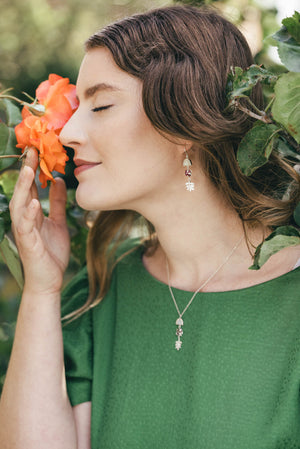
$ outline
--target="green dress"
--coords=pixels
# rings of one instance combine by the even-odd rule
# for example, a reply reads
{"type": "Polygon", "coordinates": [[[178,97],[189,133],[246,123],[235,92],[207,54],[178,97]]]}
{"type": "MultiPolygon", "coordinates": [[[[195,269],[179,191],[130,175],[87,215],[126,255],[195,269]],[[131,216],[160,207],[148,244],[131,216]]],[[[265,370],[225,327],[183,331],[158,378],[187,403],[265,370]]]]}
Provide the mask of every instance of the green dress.
{"type": "MultiPolygon", "coordinates": [[[[166,285],[152,277],[142,265],[142,247],[123,258],[115,268],[109,292],[101,303],[64,328],[65,361],[68,392],[72,405],[92,400],[92,449],[295,449],[300,447],[300,268],[267,282],[235,291],[199,293],[184,316],[182,347],[179,351],[175,350],[177,313],[166,285]]],[[[66,288],[63,297],[63,314],[85,303],[88,292],[87,274],[84,268],[66,288]]],[[[173,288],[180,311],[184,309],[192,293],[173,288]]]]}

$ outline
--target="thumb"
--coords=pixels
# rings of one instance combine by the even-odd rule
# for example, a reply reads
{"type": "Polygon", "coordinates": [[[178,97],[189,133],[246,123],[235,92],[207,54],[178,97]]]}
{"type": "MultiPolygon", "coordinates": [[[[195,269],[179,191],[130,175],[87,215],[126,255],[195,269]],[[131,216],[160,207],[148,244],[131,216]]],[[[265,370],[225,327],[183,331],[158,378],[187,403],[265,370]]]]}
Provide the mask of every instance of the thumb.
{"type": "Polygon", "coordinates": [[[55,183],[51,183],[49,195],[50,206],[49,213],[49,217],[58,224],[62,225],[66,224],[66,207],[67,195],[66,188],[64,180],[60,178],[56,178],[55,183]]]}

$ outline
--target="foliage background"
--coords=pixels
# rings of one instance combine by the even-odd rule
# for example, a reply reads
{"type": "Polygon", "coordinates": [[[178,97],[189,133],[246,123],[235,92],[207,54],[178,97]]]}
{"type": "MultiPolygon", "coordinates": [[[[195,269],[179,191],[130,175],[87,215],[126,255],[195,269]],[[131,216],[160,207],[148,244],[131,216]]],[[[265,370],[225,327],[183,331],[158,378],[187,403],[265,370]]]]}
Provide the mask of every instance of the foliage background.
{"type": "MultiPolygon", "coordinates": [[[[34,97],[36,88],[40,82],[48,78],[49,73],[53,72],[68,78],[75,84],[78,68],[83,55],[83,43],[90,35],[107,23],[135,12],[175,3],[171,1],[155,0],[94,0],[90,2],[79,0],[0,0],[1,11],[0,18],[0,89],[12,87],[17,96],[24,91],[34,97]]],[[[211,3],[233,22],[238,25],[246,36],[256,57],[256,62],[276,71],[285,70],[269,57],[268,44],[263,43],[263,39],[278,30],[280,24],[276,17],[275,3],[271,0],[266,2],[251,0],[185,0],[177,3],[197,4],[211,3]]],[[[20,291],[15,281],[8,271],[0,256],[0,391],[11,347],[15,321],[20,297],[20,291]]],[[[76,262],[72,259],[66,279],[76,270],[76,262]]],[[[74,179],[68,174],[68,183],[74,183],[74,179]]]]}

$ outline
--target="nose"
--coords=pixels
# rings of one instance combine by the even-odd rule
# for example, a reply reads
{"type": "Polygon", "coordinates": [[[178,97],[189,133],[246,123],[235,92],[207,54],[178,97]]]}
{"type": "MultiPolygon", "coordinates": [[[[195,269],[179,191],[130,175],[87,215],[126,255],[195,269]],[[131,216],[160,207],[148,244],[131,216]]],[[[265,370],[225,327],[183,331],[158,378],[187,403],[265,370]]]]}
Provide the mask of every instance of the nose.
{"type": "Polygon", "coordinates": [[[78,108],[62,129],[59,136],[59,139],[62,145],[73,148],[83,144],[85,139],[82,126],[79,119],[78,108]]]}

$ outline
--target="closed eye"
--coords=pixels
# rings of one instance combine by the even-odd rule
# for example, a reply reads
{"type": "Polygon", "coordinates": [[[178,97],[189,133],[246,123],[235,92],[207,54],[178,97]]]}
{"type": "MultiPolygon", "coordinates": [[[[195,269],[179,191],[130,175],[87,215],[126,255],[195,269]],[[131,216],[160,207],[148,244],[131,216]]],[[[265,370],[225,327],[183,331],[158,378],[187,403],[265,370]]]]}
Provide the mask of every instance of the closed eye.
{"type": "Polygon", "coordinates": [[[105,105],[107,106],[96,107],[91,110],[94,112],[96,112],[108,109],[113,105],[105,105]]]}

